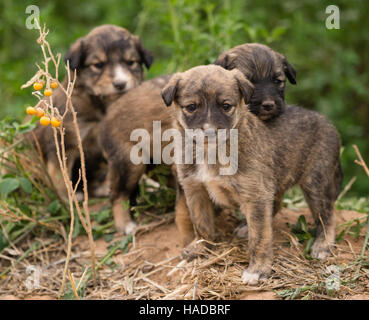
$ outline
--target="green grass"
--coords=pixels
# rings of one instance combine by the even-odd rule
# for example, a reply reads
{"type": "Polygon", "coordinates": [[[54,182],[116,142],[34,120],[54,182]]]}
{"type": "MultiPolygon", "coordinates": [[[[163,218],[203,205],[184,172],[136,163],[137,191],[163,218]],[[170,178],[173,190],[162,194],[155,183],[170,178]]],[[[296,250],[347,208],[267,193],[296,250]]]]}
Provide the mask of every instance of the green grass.
{"type": "MultiPolygon", "coordinates": [[[[342,136],[342,142],[346,149],[342,156],[345,184],[355,175],[357,180],[349,192],[351,196],[366,196],[369,184],[361,168],[353,163],[356,156],[351,144],[357,144],[364,158],[369,160],[369,93],[367,89],[369,84],[369,41],[366,29],[367,21],[366,14],[369,10],[369,2],[364,0],[335,1],[340,8],[341,30],[329,30],[325,28],[325,8],[331,3],[327,0],[314,3],[308,0],[299,1],[287,0],[282,2],[231,0],[220,1],[192,0],[149,0],[127,1],[110,0],[76,3],[71,0],[60,0],[52,1],[40,0],[37,4],[40,8],[41,22],[47,24],[50,29],[49,39],[54,51],[65,54],[71,43],[91,30],[94,26],[105,23],[121,25],[141,37],[146,47],[154,53],[155,61],[152,67],[147,73],[147,78],[187,69],[196,65],[212,63],[221,51],[246,42],[263,42],[285,54],[297,71],[297,86],[288,85],[286,101],[321,112],[331,120],[342,136]]],[[[38,32],[25,29],[25,7],[32,2],[4,0],[0,5],[0,41],[2,45],[0,49],[0,92],[2,104],[0,111],[0,119],[8,115],[14,116],[19,120],[23,119],[25,106],[36,103],[29,90],[20,90],[20,86],[37,70],[34,63],[41,53],[35,41],[38,32]]]]}

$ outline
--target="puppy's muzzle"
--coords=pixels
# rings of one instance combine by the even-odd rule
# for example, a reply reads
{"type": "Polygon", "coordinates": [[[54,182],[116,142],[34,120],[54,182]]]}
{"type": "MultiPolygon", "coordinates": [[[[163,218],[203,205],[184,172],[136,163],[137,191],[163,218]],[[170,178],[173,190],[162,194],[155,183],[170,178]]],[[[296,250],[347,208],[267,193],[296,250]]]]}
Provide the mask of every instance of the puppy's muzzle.
{"type": "Polygon", "coordinates": [[[114,81],[113,84],[115,88],[116,89],[120,91],[122,91],[126,88],[127,84],[127,82],[125,81],[121,81],[117,80],[119,81],[114,81]]]}
{"type": "Polygon", "coordinates": [[[215,137],[217,133],[215,129],[211,128],[204,130],[205,137],[206,136],[211,137],[215,137]]]}
{"type": "Polygon", "coordinates": [[[276,106],[275,102],[271,100],[266,100],[268,101],[263,101],[261,104],[261,106],[263,110],[269,112],[267,111],[272,111],[272,110],[277,107],[276,106]]]}
{"type": "Polygon", "coordinates": [[[217,133],[215,128],[211,125],[209,123],[205,123],[202,127],[203,131],[204,134],[209,137],[216,136],[217,133]]]}

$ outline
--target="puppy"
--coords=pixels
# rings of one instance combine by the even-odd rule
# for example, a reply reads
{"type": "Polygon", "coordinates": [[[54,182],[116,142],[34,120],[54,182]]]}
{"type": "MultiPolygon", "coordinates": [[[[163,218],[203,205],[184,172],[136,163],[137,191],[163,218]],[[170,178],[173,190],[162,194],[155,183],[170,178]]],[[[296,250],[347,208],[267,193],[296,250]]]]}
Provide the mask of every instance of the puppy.
{"type": "Polygon", "coordinates": [[[233,48],[221,54],[213,64],[219,65],[228,70],[238,69],[251,81],[254,86],[254,93],[249,105],[249,109],[262,120],[265,121],[272,119],[280,115],[285,109],[285,94],[286,80],[288,79],[291,84],[296,84],[296,71],[288,61],[285,56],[264,45],[255,43],[245,44],[233,48]]]}
{"type": "MultiPolygon", "coordinates": [[[[128,207],[122,205],[122,201],[128,201],[136,189],[139,180],[146,169],[145,164],[135,165],[130,160],[130,151],[134,143],[130,141],[130,134],[134,129],[142,128],[151,133],[154,120],[161,121],[162,132],[171,127],[171,112],[167,111],[160,95],[161,91],[171,77],[170,75],[146,81],[138,87],[133,89],[112,104],[103,123],[101,133],[102,144],[108,161],[108,178],[110,185],[111,197],[116,229],[120,232],[126,233],[132,231],[135,225],[130,216],[128,207]]],[[[272,97],[260,96],[260,98],[252,98],[255,103],[254,112],[261,119],[266,121],[276,117],[284,110],[284,95],[285,79],[288,78],[296,84],[296,73],[284,57],[280,54],[263,45],[253,44],[243,44],[220,55],[215,63],[221,65],[225,68],[239,68],[244,73],[255,81],[255,86],[259,87],[259,81],[270,85],[270,93],[278,93],[272,97]],[[260,112],[261,99],[277,101],[278,109],[260,112]],[[265,62],[269,62],[269,76],[265,71],[259,70],[265,62]],[[277,85],[274,81],[274,74],[278,74],[281,83],[277,85]],[[254,69],[257,75],[253,76],[249,71],[254,69]],[[285,65],[290,67],[285,69],[285,65]]],[[[264,94],[269,93],[260,87],[260,91],[264,94]]],[[[162,149],[168,144],[163,143],[162,149]]],[[[152,156],[152,150],[148,153],[152,156]]],[[[184,205],[179,202],[179,206],[184,205]]]]}
{"type": "MultiPolygon", "coordinates": [[[[153,56],[143,45],[139,37],[133,35],[126,29],[112,25],[103,25],[93,29],[88,35],[77,40],[70,48],[65,58],[69,63],[71,71],[77,70],[77,78],[72,97],[72,102],[78,114],[78,122],[85,154],[87,171],[89,182],[95,178],[94,173],[103,158],[99,135],[99,126],[106,113],[107,105],[126,92],[140,84],[143,79],[143,65],[149,68],[153,61],[153,56]]],[[[35,131],[36,137],[41,147],[48,171],[60,196],[64,198],[67,193],[59,167],[56,155],[56,149],[51,128],[39,126],[35,131]]],[[[68,170],[71,178],[74,165],[79,168],[78,158],[79,155],[75,133],[73,127],[72,116],[69,112],[64,120],[66,153],[68,160],[68,170]]],[[[62,115],[65,109],[66,96],[59,87],[53,94],[53,103],[62,115]]],[[[109,190],[95,190],[95,195],[104,195],[109,190]]],[[[64,79],[63,84],[67,85],[67,79],[64,79]]]]}
{"type": "MultiPolygon", "coordinates": [[[[161,89],[168,83],[171,76],[164,76],[145,81],[139,86],[129,91],[110,106],[106,116],[102,123],[100,135],[105,156],[108,161],[108,179],[110,186],[110,196],[116,229],[120,233],[127,234],[132,232],[136,225],[132,220],[130,216],[130,209],[121,203],[125,202],[129,202],[132,195],[134,195],[141,177],[146,170],[146,164],[134,164],[131,160],[130,155],[131,149],[137,142],[129,140],[134,129],[144,129],[151,133],[153,132],[153,121],[157,120],[161,122],[161,126],[163,130],[170,127],[172,122],[170,111],[166,109],[160,96],[161,89]]],[[[152,157],[153,134],[151,134],[150,149],[145,152],[152,157]]],[[[166,146],[163,142],[162,147],[166,146]]]]}
{"type": "MultiPolygon", "coordinates": [[[[220,137],[220,129],[227,129],[226,150],[230,155],[228,167],[235,170],[227,175],[222,173],[228,166],[220,162],[219,152],[215,164],[209,164],[206,160],[210,150],[196,140],[193,141],[193,149],[202,147],[206,155],[204,164],[177,164],[177,176],[181,186],[179,203],[187,205],[176,206],[177,221],[183,224],[179,228],[185,241],[191,240],[195,235],[211,240],[216,240],[213,203],[224,207],[237,208],[245,215],[249,230],[248,238],[250,261],[248,269],[243,272],[242,279],[245,284],[257,284],[260,279],[270,276],[273,256],[272,249],[272,216],[279,210],[283,195],[287,189],[298,184],[302,189],[317,226],[316,239],[311,250],[312,257],[323,259],[328,256],[335,239],[335,230],[334,203],[340,191],[342,174],[339,157],[340,153],[340,138],[334,127],[321,115],[315,112],[292,106],[271,122],[266,123],[259,120],[247,107],[252,99],[253,86],[238,69],[228,71],[218,66],[200,66],[174,76],[162,91],[163,100],[168,107],[174,102],[174,119],[173,126],[185,137],[189,129],[199,130],[209,136],[220,137]],[[231,128],[237,130],[236,150],[232,150],[231,128]],[[189,228],[193,223],[193,229],[189,228]]],[[[185,142],[181,140],[178,146],[185,153],[185,142]]]]}

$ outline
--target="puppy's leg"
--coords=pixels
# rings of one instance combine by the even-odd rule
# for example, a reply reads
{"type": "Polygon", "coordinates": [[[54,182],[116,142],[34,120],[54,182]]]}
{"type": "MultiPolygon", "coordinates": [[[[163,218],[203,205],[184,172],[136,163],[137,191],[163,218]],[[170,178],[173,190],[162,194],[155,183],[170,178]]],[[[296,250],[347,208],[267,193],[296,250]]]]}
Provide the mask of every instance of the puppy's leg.
{"type": "Polygon", "coordinates": [[[333,247],[335,239],[335,224],[334,205],[337,195],[337,191],[336,182],[322,179],[322,173],[315,172],[308,176],[301,185],[304,195],[314,219],[317,227],[316,234],[316,239],[311,249],[311,257],[319,259],[326,259],[331,253],[331,248],[333,247]]]}
{"type": "Polygon", "coordinates": [[[184,242],[190,242],[196,233],[196,239],[194,240],[185,247],[182,252],[182,257],[187,260],[191,260],[203,254],[205,249],[210,244],[203,241],[199,241],[198,237],[207,240],[214,240],[216,235],[215,234],[214,209],[206,189],[203,185],[193,181],[191,183],[183,186],[184,194],[180,195],[179,202],[180,208],[183,210],[177,219],[181,224],[180,230],[184,233],[184,242]],[[188,219],[188,212],[191,220],[191,225],[188,219]],[[184,203],[184,197],[186,201],[184,203]]]}
{"type": "Polygon", "coordinates": [[[128,234],[132,232],[136,228],[136,223],[132,221],[130,214],[129,203],[130,195],[138,184],[140,178],[144,172],[146,166],[142,165],[133,166],[127,163],[121,167],[125,169],[121,171],[113,164],[109,162],[108,177],[111,188],[111,197],[112,209],[114,217],[115,227],[119,233],[128,234]]]}
{"type": "MultiPolygon", "coordinates": [[[[248,225],[244,223],[240,225],[239,225],[234,232],[234,235],[239,238],[248,238],[248,225]]],[[[282,207],[283,193],[282,196],[276,196],[273,203],[273,216],[276,215],[281,209],[282,207]]]]}
{"type": "Polygon", "coordinates": [[[187,205],[190,213],[190,217],[196,232],[199,236],[207,240],[215,240],[215,231],[214,210],[213,206],[206,189],[202,184],[191,181],[192,182],[183,186],[185,196],[187,205]]]}
{"type": "Polygon", "coordinates": [[[182,243],[184,247],[188,245],[195,237],[194,229],[192,222],[190,218],[190,214],[187,205],[186,200],[183,189],[178,182],[177,187],[176,201],[175,216],[175,221],[179,232],[182,239],[182,243]]]}
{"type": "Polygon", "coordinates": [[[240,208],[246,218],[248,226],[248,243],[250,258],[249,268],[243,272],[242,277],[243,283],[252,285],[256,285],[260,278],[265,278],[270,275],[273,257],[272,246],[272,238],[273,234],[272,229],[272,223],[273,203],[269,203],[268,201],[260,201],[252,203],[250,201],[240,208]]]}

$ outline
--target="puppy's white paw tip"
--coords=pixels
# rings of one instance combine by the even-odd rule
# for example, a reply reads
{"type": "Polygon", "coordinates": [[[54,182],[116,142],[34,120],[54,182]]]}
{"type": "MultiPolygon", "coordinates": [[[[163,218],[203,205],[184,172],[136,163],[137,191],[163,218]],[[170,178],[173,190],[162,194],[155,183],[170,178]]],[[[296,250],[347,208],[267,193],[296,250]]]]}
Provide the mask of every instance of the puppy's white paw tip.
{"type": "Polygon", "coordinates": [[[78,202],[82,202],[84,199],[84,194],[81,192],[76,192],[76,198],[78,202]]]}
{"type": "Polygon", "coordinates": [[[136,229],[137,225],[135,222],[132,221],[130,222],[125,226],[124,230],[125,234],[128,234],[126,235],[130,234],[136,229]]]}
{"type": "Polygon", "coordinates": [[[109,188],[105,187],[106,186],[102,186],[98,188],[97,188],[93,191],[93,195],[96,197],[108,197],[110,193],[109,188]]]}
{"type": "Polygon", "coordinates": [[[312,247],[310,253],[313,258],[321,260],[325,260],[331,255],[330,246],[323,243],[317,242],[315,242],[312,247]]]}
{"type": "Polygon", "coordinates": [[[314,258],[321,260],[326,260],[328,258],[329,254],[329,252],[325,251],[315,251],[317,252],[312,251],[311,256],[314,258]]]}
{"type": "Polygon", "coordinates": [[[257,273],[247,272],[249,271],[245,270],[242,275],[242,282],[245,284],[253,285],[257,285],[259,281],[260,275],[257,273]]]}

